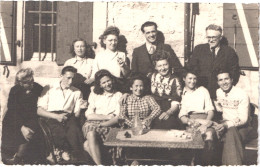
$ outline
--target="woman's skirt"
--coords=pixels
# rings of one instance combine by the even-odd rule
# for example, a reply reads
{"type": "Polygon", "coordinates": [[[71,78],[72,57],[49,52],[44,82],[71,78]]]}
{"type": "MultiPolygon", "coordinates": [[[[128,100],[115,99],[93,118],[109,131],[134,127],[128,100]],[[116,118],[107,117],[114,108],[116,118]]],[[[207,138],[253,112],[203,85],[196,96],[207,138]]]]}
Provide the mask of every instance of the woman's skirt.
{"type": "MultiPolygon", "coordinates": [[[[151,127],[151,129],[177,129],[181,130],[184,129],[184,126],[181,121],[178,117],[178,115],[179,111],[177,111],[166,120],[161,120],[159,119],[160,115],[155,118],[152,122],[151,127]]],[[[166,112],[171,106],[171,101],[169,101],[166,99],[162,100],[156,100],[157,104],[158,103],[161,108],[162,112],[166,112]]]]}
{"type": "Polygon", "coordinates": [[[111,128],[112,127],[99,127],[99,124],[103,122],[106,122],[104,121],[86,121],[82,128],[83,134],[85,139],[87,139],[87,136],[88,132],[95,131],[101,138],[103,142],[104,142],[107,137],[108,134],[111,128]]]}

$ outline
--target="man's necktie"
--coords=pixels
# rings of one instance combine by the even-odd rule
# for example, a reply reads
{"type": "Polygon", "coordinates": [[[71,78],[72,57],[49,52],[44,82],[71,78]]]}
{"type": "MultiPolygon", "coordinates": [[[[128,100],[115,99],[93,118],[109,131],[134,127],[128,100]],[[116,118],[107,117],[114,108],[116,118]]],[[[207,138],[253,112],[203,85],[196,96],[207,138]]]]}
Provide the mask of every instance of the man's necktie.
{"type": "Polygon", "coordinates": [[[212,56],[212,57],[214,60],[216,56],[215,52],[215,48],[211,48],[212,56]]]}
{"type": "Polygon", "coordinates": [[[151,46],[148,52],[149,54],[153,54],[155,51],[155,46],[151,45],[151,46]]]}

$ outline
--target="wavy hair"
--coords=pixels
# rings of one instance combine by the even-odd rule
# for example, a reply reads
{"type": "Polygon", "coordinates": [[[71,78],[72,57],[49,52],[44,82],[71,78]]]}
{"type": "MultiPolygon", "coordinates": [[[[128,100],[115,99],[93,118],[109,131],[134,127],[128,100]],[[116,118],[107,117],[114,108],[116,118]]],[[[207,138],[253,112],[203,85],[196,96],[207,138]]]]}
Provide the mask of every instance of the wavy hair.
{"type": "Polygon", "coordinates": [[[70,47],[70,52],[73,57],[77,56],[76,55],[75,51],[74,50],[74,46],[76,42],[81,41],[83,42],[86,48],[86,50],[84,56],[84,57],[89,58],[93,58],[94,60],[95,56],[95,53],[92,48],[86,41],[87,40],[85,40],[81,38],[76,38],[78,39],[75,39],[72,43],[70,47]]]}
{"type": "Polygon", "coordinates": [[[15,81],[15,85],[19,85],[25,82],[33,82],[34,80],[33,76],[34,74],[33,70],[30,68],[22,68],[24,69],[20,69],[16,74],[15,81]]]}
{"type": "Polygon", "coordinates": [[[108,26],[110,27],[107,27],[103,33],[99,38],[100,39],[100,43],[101,47],[106,48],[106,46],[104,42],[103,43],[104,38],[105,40],[107,36],[112,34],[113,35],[117,36],[118,39],[119,37],[120,31],[118,27],[112,26],[108,26]]]}
{"type": "Polygon", "coordinates": [[[100,85],[100,80],[104,77],[106,76],[110,78],[112,81],[112,89],[115,90],[116,86],[116,82],[115,77],[107,70],[103,69],[98,71],[97,71],[95,75],[94,89],[94,93],[98,94],[100,95],[104,93],[103,87],[102,89],[100,85]]]}

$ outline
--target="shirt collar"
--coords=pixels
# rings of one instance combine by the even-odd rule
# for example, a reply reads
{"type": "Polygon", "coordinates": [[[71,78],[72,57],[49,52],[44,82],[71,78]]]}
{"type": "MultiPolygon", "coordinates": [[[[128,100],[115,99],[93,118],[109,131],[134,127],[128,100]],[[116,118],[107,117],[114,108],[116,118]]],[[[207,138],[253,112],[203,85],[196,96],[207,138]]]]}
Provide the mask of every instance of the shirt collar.
{"type": "Polygon", "coordinates": [[[115,92],[108,93],[110,92],[104,92],[103,95],[107,97],[112,97],[114,93],[115,92]]]}
{"type": "Polygon", "coordinates": [[[132,94],[131,95],[132,99],[135,101],[142,99],[141,98],[141,97],[136,96],[132,94]]]}
{"type": "MultiPolygon", "coordinates": [[[[216,56],[220,48],[220,46],[219,44],[216,48],[215,46],[215,54],[216,56]]],[[[212,49],[210,47],[210,49],[212,53],[212,49]]]]}
{"type": "MultiPolygon", "coordinates": [[[[60,82],[61,81],[54,83],[53,86],[56,90],[63,90],[61,87],[60,82]]],[[[71,87],[70,87],[65,90],[71,90],[71,87]]]]}
{"type": "MultiPolygon", "coordinates": [[[[188,91],[185,86],[183,89],[183,93],[181,94],[185,95],[188,91]]],[[[193,93],[197,88],[197,87],[192,91],[193,93]]]]}
{"type": "Polygon", "coordinates": [[[83,62],[87,60],[86,59],[85,57],[81,59],[79,59],[76,55],[73,59],[73,64],[77,63],[79,61],[83,62]]]}
{"type": "Polygon", "coordinates": [[[148,52],[150,50],[151,46],[154,46],[156,50],[156,46],[157,45],[146,42],[146,47],[148,52]]]}
{"type": "Polygon", "coordinates": [[[232,91],[234,86],[232,84],[232,86],[229,92],[226,92],[224,91],[220,88],[225,95],[226,98],[232,91]]]}

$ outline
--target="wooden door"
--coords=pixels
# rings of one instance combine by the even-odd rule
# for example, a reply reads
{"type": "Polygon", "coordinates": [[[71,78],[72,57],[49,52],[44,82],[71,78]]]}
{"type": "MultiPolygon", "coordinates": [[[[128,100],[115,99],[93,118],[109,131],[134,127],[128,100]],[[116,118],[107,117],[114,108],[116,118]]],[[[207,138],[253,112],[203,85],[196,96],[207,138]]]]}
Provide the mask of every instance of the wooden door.
{"type": "Polygon", "coordinates": [[[88,43],[92,43],[93,33],[93,2],[58,2],[57,9],[57,36],[56,43],[57,49],[56,47],[57,53],[57,64],[59,65],[63,65],[65,61],[71,58],[70,49],[73,40],[77,38],[81,38],[85,39],[88,43]]]}
{"type": "Polygon", "coordinates": [[[258,59],[259,51],[259,37],[258,33],[259,29],[259,4],[224,4],[224,27],[223,25],[224,36],[227,38],[229,45],[235,49],[239,57],[239,64],[241,68],[252,68],[257,69],[259,65],[258,63],[259,57],[258,59]]]}
{"type": "Polygon", "coordinates": [[[7,65],[15,65],[16,63],[16,43],[15,45],[16,39],[16,12],[17,2],[13,1],[0,1],[0,25],[0,31],[1,33],[0,38],[1,36],[0,43],[0,64],[7,65]]]}

